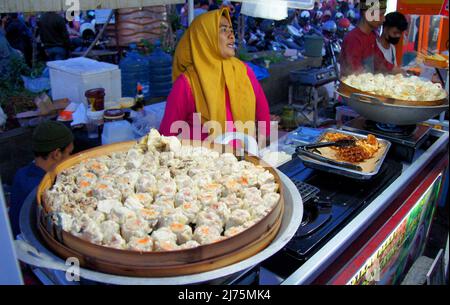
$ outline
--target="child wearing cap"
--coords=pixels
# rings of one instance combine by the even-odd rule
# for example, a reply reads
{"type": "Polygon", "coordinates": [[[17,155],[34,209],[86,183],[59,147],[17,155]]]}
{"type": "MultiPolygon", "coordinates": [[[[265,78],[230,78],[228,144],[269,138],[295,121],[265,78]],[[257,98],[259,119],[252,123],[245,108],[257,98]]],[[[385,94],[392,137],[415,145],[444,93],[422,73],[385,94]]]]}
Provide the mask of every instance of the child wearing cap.
{"type": "Polygon", "coordinates": [[[10,219],[14,238],[20,232],[19,222],[20,210],[26,198],[41,181],[45,174],[53,168],[57,164],[68,157],[73,152],[73,135],[70,129],[61,123],[53,121],[45,121],[37,126],[34,131],[32,137],[32,148],[35,158],[33,162],[26,166],[18,170],[14,178],[11,195],[11,205],[9,211],[10,219]]]}

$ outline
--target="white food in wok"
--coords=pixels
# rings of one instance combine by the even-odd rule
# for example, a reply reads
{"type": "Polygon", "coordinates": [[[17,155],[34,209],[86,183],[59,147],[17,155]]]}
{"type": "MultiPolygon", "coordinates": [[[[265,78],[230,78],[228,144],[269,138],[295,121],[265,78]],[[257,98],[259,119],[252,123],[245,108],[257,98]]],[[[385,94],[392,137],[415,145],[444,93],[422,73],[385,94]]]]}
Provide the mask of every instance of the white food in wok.
{"type": "Polygon", "coordinates": [[[279,187],[271,173],[264,168],[247,161],[240,161],[231,153],[220,153],[204,147],[182,146],[176,137],[162,137],[156,130],[152,130],[149,136],[127,151],[113,153],[81,162],[59,173],[53,186],[44,193],[44,199],[52,214],[52,218],[63,230],[92,243],[117,249],[125,249],[142,252],[189,249],[215,242],[231,237],[249,228],[270,212],[280,200],[279,187]]]}
{"type": "Polygon", "coordinates": [[[420,78],[416,76],[406,77],[401,74],[389,75],[366,73],[356,75],[350,75],[343,79],[343,82],[348,85],[359,90],[368,92],[370,93],[403,100],[412,101],[433,101],[443,99],[447,97],[447,94],[440,84],[433,83],[429,81],[420,78]]]}

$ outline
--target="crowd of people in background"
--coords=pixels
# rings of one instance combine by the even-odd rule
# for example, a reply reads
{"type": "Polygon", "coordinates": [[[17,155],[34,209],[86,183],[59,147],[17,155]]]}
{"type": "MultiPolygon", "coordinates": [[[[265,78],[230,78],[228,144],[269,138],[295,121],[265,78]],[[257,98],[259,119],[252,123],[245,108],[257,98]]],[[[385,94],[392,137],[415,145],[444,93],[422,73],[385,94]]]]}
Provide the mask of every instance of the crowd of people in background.
{"type": "Polygon", "coordinates": [[[25,14],[19,13],[1,14],[0,35],[4,35],[11,47],[21,52],[27,65],[31,66],[33,54],[33,43],[35,43],[37,51],[37,60],[41,60],[45,61],[54,60],[67,59],[72,51],[81,46],[84,40],[95,37],[95,15],[94,11],[89,11],[79,16],[75,16],[71,21],[67,20],[64,12],[48,12],[40,14],[25,14]]]}

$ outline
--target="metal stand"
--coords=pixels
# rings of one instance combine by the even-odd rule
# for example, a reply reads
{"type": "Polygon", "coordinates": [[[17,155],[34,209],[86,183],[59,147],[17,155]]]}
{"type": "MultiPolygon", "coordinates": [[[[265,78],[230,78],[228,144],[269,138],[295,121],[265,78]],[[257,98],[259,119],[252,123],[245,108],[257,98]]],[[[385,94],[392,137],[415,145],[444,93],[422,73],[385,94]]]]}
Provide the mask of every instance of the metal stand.
{"type": "Polygon", "coordinates": [[[305,105],[301,105],[293,104],[293,92],[295,84],[291,82],[289,86],[288,99],[288,105],[292,106],[296,111],[299,114],[303,117],[310,123],[313,128],[316,128],[328,122],[329,121],[325,121],[319,122],[319,109],[318,105],[323,99],[319,97],[317,87],[315,86],[301,85],[305,87],[310,88],[310,93],[308,96],[308,100],[305,105]],[[308,117],[306,113],[311,113],[311,111],[307,111],[312,107],[313,116],[312,120],[308,117]]]}
{"type": "Polygon", "coordinates": [[[22,285],[23,283],[22,275],[19,263],[17,259],[15,248],[13,242],[13,237],[8,216],[6,205],[6,201],[4,196],[2,184],[0,178],[0,244],[2,248],[1,252],[0,267],[0,285],[22,285]]]}

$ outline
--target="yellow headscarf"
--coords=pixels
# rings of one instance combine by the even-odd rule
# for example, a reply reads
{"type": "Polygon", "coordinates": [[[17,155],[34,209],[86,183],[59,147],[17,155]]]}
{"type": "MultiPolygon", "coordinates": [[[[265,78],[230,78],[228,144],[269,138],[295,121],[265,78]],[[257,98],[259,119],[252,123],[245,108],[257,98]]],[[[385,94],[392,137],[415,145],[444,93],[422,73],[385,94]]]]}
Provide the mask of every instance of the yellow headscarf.
{"type": "MultiPolygon", "coordinates": [[[[181,39],[175,52],[173,67],[173,78],[174,82],[183,72],[187,76],[195,99],[196,111],[201,113],[202,122],[215,121],[220,122],[223,132],[225,132],[226,111],[225,100],[225,87],[228,88],[232,112],[234,121],[255,122],[255,110],[256,100],[252,85],[247,73],[246,65],[238,59],[234,57],[225,60],[221,55],[219,47],[219,26],[222,15],[231,22],[228,9],[224,8],[205,13],[196,17],[181,39]]],[[[238,131],[244,132],[244,130],[239,130],[239,126],[237,126],[238,131]]]]}

